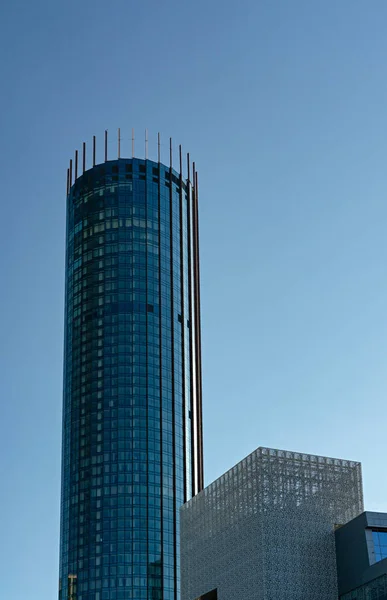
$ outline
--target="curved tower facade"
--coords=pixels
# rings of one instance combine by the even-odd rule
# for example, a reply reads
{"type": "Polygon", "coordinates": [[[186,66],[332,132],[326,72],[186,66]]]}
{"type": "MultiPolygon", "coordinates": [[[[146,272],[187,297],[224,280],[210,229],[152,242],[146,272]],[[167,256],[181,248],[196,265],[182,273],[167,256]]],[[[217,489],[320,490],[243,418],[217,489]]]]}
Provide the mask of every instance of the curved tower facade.
{"type": "Polygon", "coordinates": [[[59,600],[178,600],[180,596],[179,535],[179,507],[203,488],[201,391],[200,314],[197,175],[188,158],[184,177],[181,150],[178,170],[172,169],[172,149],[169,166],[148,159],[126,158],[107,160],[107,144],[105,139],[105,162],[86,170],[84,149],[82,174],[78,175],[78,153],[68,172],[67,205],[63,435],[59,600]]]}

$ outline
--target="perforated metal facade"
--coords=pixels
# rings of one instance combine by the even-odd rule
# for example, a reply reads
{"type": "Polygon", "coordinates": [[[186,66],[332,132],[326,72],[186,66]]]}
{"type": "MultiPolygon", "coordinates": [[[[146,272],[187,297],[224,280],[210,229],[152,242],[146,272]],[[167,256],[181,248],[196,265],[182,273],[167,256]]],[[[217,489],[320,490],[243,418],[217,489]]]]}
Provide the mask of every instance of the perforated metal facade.
{"type": "Polygon", "coordinates": [[[335,550],[334,525],[345,523],[363,511],[361,464],[356,462],[263,448],[260,447],[181,508],[181,535],[182,600],[192,600],[217,587],[219,600],[309,600],[337,600],[337,580],[335,550]]]}

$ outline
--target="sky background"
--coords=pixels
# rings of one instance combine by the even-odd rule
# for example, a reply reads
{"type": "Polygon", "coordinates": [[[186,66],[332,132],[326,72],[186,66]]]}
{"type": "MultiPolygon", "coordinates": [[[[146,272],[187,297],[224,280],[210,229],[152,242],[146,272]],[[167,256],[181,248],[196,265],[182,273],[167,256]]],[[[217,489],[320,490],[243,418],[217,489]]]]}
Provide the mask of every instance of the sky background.
{"type": "Polygon", "coordinates": [[[111,0],[70,0],[66,2],[2,0],[0,11],[0,163],[1,167],[0,306],[0,596],[9,600],[52,600],[57,594],[59,529],[66,169],[75,149],[97,136],[101,161],[104,129],[109,129],[109,157],[116,157],[116,129],[121,126],[122,154],[130,154],[131,127],[136,131],[136,155],[144,156],[144,129],[149,128],[149,158],[156,157],[157,131],[162,133],[162,156],[167,160],[168,137],[173,136],[176,159],[178,143],[198,163],[200,196],[205,478],[207,484],[260,445],[358,460],[363,464],[366,508],[387,511],[386,451],[387,339],[387,3],[383,0],[240,0],[153,1],[111,0]]]}

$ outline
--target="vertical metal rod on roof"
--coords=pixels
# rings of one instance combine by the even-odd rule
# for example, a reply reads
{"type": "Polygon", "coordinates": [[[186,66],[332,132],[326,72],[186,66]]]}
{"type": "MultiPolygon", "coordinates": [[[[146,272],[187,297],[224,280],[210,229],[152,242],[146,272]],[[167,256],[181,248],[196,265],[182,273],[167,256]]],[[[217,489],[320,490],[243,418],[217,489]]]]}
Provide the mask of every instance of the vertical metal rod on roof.
{"type": "Polygon", "coordinates": [[[75,181],[77,180],[78,176],[78,150],[76,150],[75,153],[75,181]]]}
{"type": "Polygon", "coordinates": [[[187,153],[187,180],[188,184],[190,180],[190,155],[191,154],[187,153]]]}
{"type": "Polygon", "coordinates": [[[121,156],[121,143],[120,128],[118,128],[118,157],[120,160],[121,156]]]}
{"type": "Polygon", "coordinates": [[[179,155],[180,171],[180,176],[182,177],[183,172],[182,157],[182,147],[183,146],[179,145],[179,155]]]}
{"type": "Polygon", "coordinates": [[[108,158],[108,148],[107,150],[108,142],[108,130],[105,130],[105,162],[107,162],[108,158]]]}
{"type": "Polygon", "coordinates": [[[69,175],[70,183],[70,189],[72,185],[72,159],[70,159],[69,175]]]}
{"type": "Polygon", "coordinates": [[[173,155],[172,150],[172,138],[170,138],[170,166],[172,170],[173,155]]]}
{"type": "Polygon", "coordinates": [[[196,169],[195,162],[193,162],[192,165],[192,182],[193,192],[196,199],[196,169]]]}
{"type": "Polygon", "coordinates": [[[93,167],[95,167],[96,163],[96,137],[94,134],[93,139],[93,167]]]}
{"type": "Polygon", "coordinates": [[[135,141],[134,128],[132,128],[132,157],[134,157],[135,153],[135,141]]]}
{"type": "Polygon", "coordinates": [[[148,131],[149,130],[145,129],[145,159],[148,159],[148,131]]]}
{"type": "Polygon", "coordinates": [[[83,159],[82,163],[83,173],[85,173],[86,167],[86,144],[87,143],[83,142],[83,159]]]}
{"type": "Polygon", "coordinates": [[[69,167],[67,170],[67,190],[66,192],[68,196],[69,190],[69,167]]]}
{"type": "Polygon", "coordinates": [[[160,138],[160,134],[158,131],[158,161],[160,164],[161,160],[161,155],[160,138]]]}

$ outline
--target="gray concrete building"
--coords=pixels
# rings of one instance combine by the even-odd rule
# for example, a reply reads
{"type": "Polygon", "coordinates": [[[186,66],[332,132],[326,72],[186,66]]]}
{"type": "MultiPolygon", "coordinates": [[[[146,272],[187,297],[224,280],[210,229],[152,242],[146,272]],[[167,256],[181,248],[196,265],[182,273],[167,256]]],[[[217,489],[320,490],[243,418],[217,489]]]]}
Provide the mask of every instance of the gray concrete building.
{"type": "Polygon", "coordinates": [[[182,600],[195,600],[199,598],[217,600],[337,600],[338,594],[334,526],[346,523],[364,511],[360,462],[356,462],[265,448],[259,448],[181,507],[181,552],[182,600]]]}

